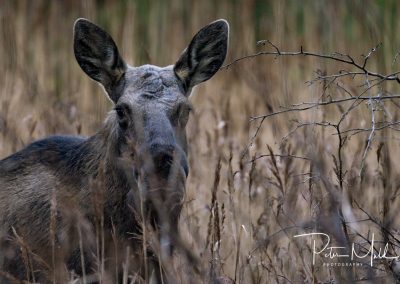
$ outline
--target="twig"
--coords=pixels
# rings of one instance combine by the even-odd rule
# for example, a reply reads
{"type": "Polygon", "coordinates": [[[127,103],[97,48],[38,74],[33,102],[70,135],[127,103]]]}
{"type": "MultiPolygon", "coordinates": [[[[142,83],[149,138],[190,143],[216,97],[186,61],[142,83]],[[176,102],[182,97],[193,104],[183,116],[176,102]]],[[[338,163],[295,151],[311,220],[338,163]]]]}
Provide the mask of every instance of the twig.
{"type": "MultiPolygon", "coordinates": [[[[400,128],[396,128],[392,127],[392,126],[400,124],[400,121],[394,121],[396,122],[391,122],[383,123],[383,125],[379,127],[376,127],[375,125],[375,131],[383,130],[384,129],[389,128],[398,131],[400,131],[400,128]]],[[[351,132],[356,132],[351,134],[352,135],[357,134],[363,132],[371,132],[372,130],[372,128],[353,128],[351,129],[350,129],[342,131],[342,135],[343,134],[351,132]]],[[[378,122],[374,123],[377,124],[378,124],[378,122]]]]}
{"type": "Polygon", "coordinates": [[[367,74],[371,76],[390,81],[393,80],[400,84],[400,78],[397,76],[398,72],[391,75],[385,75],[366,69],[366,65],[368,60],[372,54],[380,45],[378,45],[370,51],[368,55],[364,57],[363,63],[358,63],[349,55],[345,54],[335,53],[331,55],[306,51],[304,51],[301,45],[300,51],[290,52],[282,51],[274,44],[268,40],[264,41],[259,41],[262,43],[267,43],[276,50],[274,51],[262,51],[254,54],[248,55],[238,58],[227,64],[221,67],[221,69],[227,69],[238,62],[260,56],[274,55],[275,56],[307,56],[328,59],[347,64],[354,66],[356,69],[361,70],[363,74],[367,74]]]}
{"type": "MultiPolygon", "coordinates": [[[[370,105],[371,111],[371,130],[367,140],[367,144],[364,151],[361,162],[361,164],[359,172],[359,176],[361,176],[363,170],[365,165],[365,161],[368,151],[371,147],[372,142],[374,134],[375,134],[375,110],[376,112],[375,104],[376,102],[372,99],[372,95],[371,98],[368,102],[369,107],[370,105]]],[[[370,83],[368,79],[368,75],[366,75],[366,82],[369,88],[370,88],[370,83]]]]}
{"type": "Polygon", "coordinates": [[[400,240],[395,237],[389,230],[382,225],[374,218],[365,210],[354,200],[354,202],[359,209],[365,214],[366,214],[368,218],[380,228],[382,232],[385,232],[387,234],[394,240],[399,244],[400,244],[400,240]]]}
{"type": "MultiPolygon", "coordinates": [[[[300,156],[292,155],[284,155],[274,154],[275,157],[284,158],[293,158],[306,160],[310,160],[309,158],[300,156]]],[[[271,157],[271,155],[269,154],[264,154],[256,157],[249,161],[247,162],[249,163],[253,163],[255,161],[265,157],[271,157]]]]}
{"type": "Polygon", "coordinates": [[[280,111],[275,112],[265,115],[254,116],[250,118],[250,121],[261,119],[263,119],[280,114],[289,112],[300,111],[308,110],[316,107],[323,106],[351,101],[358,100],[363,100],[361,101],[370,100],[375,100],[400,99],[400,95],[393,95],[391,96],[379,96],[365,97],[361,96],[361,97],[356,96],[348,98],[333,100],[328,101],[324,102],[303,102],[299,104],[295,104],[292,106],[299,106],[306,105],[303,107],[287,108],[287,109],[280,111]]]}

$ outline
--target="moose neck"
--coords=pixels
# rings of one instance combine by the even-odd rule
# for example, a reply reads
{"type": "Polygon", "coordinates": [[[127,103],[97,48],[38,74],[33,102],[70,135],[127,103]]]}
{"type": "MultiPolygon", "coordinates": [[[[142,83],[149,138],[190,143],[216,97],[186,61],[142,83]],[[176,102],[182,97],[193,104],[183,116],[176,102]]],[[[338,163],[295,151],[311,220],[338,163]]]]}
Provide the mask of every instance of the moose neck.
{"type": "MultiPolygon", "coordinates": [[[[113,220],[116,214],[127,214],[126,212],[122,212],[120,208],[127,208],[127,202],[128,194],[136,185],[135,181],[127,175],[127,171],[121,166],[121,157],[119,157],[119,138],[117,125],[114,116],[109,115],[104,123],[102,128],[94,135],[86,140],[82,146],[81,151],[90,152],[89,158],[84,161],[84,168],[87,176],[92,177],[94,182],[95,190],[104,190],[105,196],[103,201],[105,214],[110,214],[113,220]]],[[[88,181],[88,186],[90,190],[90,181],[88,181]]],[[[117,218],[115,220],[122,220],[117,218]]]]}

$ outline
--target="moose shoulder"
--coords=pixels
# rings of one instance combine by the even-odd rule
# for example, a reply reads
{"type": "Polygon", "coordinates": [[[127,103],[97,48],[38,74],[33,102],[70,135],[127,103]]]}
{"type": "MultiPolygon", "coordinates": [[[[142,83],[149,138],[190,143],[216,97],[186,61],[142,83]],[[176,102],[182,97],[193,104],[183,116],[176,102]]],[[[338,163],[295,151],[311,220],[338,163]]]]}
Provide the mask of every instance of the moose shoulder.
{"type": "MultiPolygon", "coordinates": [[[[188,98],[194,86],[209,79],[219,70],[226,56],[228,37],[228,24],[224,19],[212,22],[197,33],[174,65],[163,67],[149,65],[130,67],[122,58],[111,36],[99,27],[85,19],[77,19],[74,28],[74,49],[76,60],[85,73],[103,86],[109,99],[114,103],[114,108],[108,115],[101,129],[93,137],[86,138],[63,136],[54,136],[32,143],[24,149],[0,161],[0,267],[2,283],[14,278],[43,282],[54,280],[64,282],[70,270],[80,275],[99,275],[98,260],[116,258],[118,248],[124,251],[130,246],[132,262],[137,264],[131,271],[140,271],[143,278],[148,279],[150,271],[145,271],[144,267],[153,267],[155,272],[160,271],[155,252],[147,252],[148,265],[143,264],[143,253],[138,252],[142,245],[138,238],[143,232],[143,224],[148,222],[158,235],[162,249],[170,253],[177,235],[178,222],[185,190],[185,182],[188,174],[187,149],[185,128],[191,108],[188,98]],[[103,249],[99,250],[98,239],[103,242],[103,249]],[[106,245],[112,238],[113,246],[106,245]]],[[[109,274],[122,269],[122,264],[115,261],[107,261],[105,265],[109,274]]]]}

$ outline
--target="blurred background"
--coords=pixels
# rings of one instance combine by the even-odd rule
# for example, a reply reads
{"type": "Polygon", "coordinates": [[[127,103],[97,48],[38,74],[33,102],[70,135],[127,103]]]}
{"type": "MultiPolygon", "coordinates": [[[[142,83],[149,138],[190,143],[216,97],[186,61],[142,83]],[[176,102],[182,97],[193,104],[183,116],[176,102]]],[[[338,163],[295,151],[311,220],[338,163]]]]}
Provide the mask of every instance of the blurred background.
{"type": "MultiPolygon", "coordinates": [[[[337,121],[343,111],[337,106],[316,109],[306,113],[289,113],[266,120],[253,143],[249,144],[258,124],[249,121],[249,117],[280,111],[280,107],[307,101],[314,101],[321,97],[323,83],[306,84],[319,70],[328,74],[338,72],[344,68],[341,64],[316,58],[259,56],[233,65],[220,71],[208,82],[196,87],[190,99],[196,109],[188,124],[189,148],[191,173],[188,181],[186,202],[181,222],[181,230],[190,247],[201,257],[204,267],[238,283],[272,283],[329,281],[338,270],[311,266],[308,243],[294,243],[292,236],[301,232],[307,222],[320,222],[323,215],[327,224],[336,224],[331,210],[332,192],[347,192],[351,215],[362,218],[354,199],[379,220],[384,217],[382,201],[389,183],[391,197],[397,196],[398,174],[392,157],[399,155],[397,130],[390,130],[377,137],[368,156],[365,179],[354,174],[360,169],[360,156],[364,149],[368,132],[353,136],[343,150],[343,169],[348,173],[345,184],[340,186],[335,176],[336,163],[332,158],[338,151],[338,141],[331,131],[314,127],[287,136],[293,129],[293,121],[337,121]],[[312,175],[314,166],[303,160],[265,157],[251,163],[253,157],[274,153],[278,155],[290,154],[304,156],[317,152],[320,159],[317,168],[318,174],[327,177],[322,186],[312,175]],[[383,177],[382,172],[388,172],[375,156],[382,142],[391,154],[385,161],[390,169],[390,176],[383,177]],[[215,175],[221,175],[216,204],[210,204],[215,175]],[[221,172],[216,171],[218,159],[222,164],[221,172]]],[[[219,0],[187,1],[183,0],[67,1],[14,1],[2,0],[0,6],[0,158],[6,157],[34,140],[53,134],[92,135],[99,129],[106,114],[112,107],[100,87],[86,76],[75,61],[72,46],[74,21],[80,17],[87,18],[107,30],[114,39],[126,62],[134,66],[149,64],[164,66],[173,64],[196,32],[203,26],[219,18],[225,18],[230,24],[230,45],[226,63],[246,55],[273,49],[257,45],[257,41],[269,39],[283,51],[299,51],[301,46],[306,50],[329,54],[339,52],[360,59],[378,44],[383,44],[369,62],[370,69],[387,75],[399,70],[399,61],[394,60],[400,49],[400,8],[398,0],[275,1],[271,0],[219,0]]],[[[371,115],[367,105],[363,104],[345,121],[344,128],[370,127],[371,115]]],[[[385,213],[391,216],[390,223],[396,229],[397,198],[393,198],[385,213]]],[[[368,274],[392,282],[389,265],[368,274]]],[[[358,95],[359,81],[343,80],[347,90],[358,95]]],[[[387,91],[398,92],[398,85],[388,82],[381,86],[387,91]]],[[[394,118],[399,118],[395,100],[388,110],[394,118]]],[[[335,98],[346,96],[331,88],[326,95],[335,98]]],[[[358,228],[367,235],[373,224],[358,228]]],[[[361,278],[365,271],[361,269],[353,275],[361,278]]]]}

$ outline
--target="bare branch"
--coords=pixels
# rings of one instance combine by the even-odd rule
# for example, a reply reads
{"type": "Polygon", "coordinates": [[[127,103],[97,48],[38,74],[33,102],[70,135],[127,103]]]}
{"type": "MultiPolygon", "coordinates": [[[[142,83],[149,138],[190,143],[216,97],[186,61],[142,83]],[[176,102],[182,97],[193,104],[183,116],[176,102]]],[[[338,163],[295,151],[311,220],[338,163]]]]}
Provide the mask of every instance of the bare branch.
{"type": "Polygon", "coordinates": [[[400,95],[392,95],[390,96],[377,96],[369,97],[359,96],[355,96],[347,98],[332,100],[324,102],[304,102],[297,104],[291,105],[294,106],[305,106],[303,107],[288,107],[287,109],[280,111],[275,112],[265,115],[254,116],[250,118],[250,121],[267,118],[273,116],[284,113],[298,111],[302,111],[311,109],[316,107],[323,106],[340,103],[357,100],[362,100],[362,101],[374,99],[377,100],[385,100],[400,99],[400,95]]]}
{"type": "MultiPolygon", "coordinates": [[[[392,126],[400,124],[400,121],[396,121],[394,122],[377,122],[374,124],[383,124],[382,126],[376,127],[375,126],[375,131],[383,130],[384,129],[389,128],[398,131],[400,131],[400,128],[398,128],[392,127],[392,126]]],[[[344,130],[340,133],[344,134],[352,132],[354,132],[350,134],[351,136],[362,132],[371,132],[372,130],[372,128],[351,128],[353,129],[344,130]]]]}
{"type": "Polygon", "coordinates": [[[266,56],[271,55],[276,56],[307,56],[320,58],[327,59],[343,63],[354,67],[360,71],[358,72],[349,72],[354,74],[347,74],[350,75],[354,75],[367,74],[370,76],[390,81],[395,81],[400,84],[400,78],[396,75],[400,72],[395,72],[395,73],[386,75],[382,74],[366,69],[367,62],[370,57],[376,50],[380,45],[380,44],[371,50],[364,58],[363,62],[361,63],[356,62],[350,55],[337,53],[337,52],[330,55],[326,54],[304,51],[302,45],[299,51],[290,52],[282,51],[274,44],[268,40],[259,41],[259,43],[264,45],[268,44],[269,46],[273,47],[275,51],[262,51],[254,54],[248,55],[238,58],[227,64],[221,67],[221,69],[227,69],[238,62],[260,56],[266,56]]]}
{"type": "MultiPolygon", "coordinates": [[[[359,176],[361,176],[362,171],[363,171],[365,163],[365,161],[368,151],[371,147],[372,142],[375,132],[376,125],[375,122],[375,115],[376,107],[375,105],[376,103],[374,99],[372,99],[372,95],[371,94],[371,98],[368,102],[368,104],[371,109],[371,131],[369,135],[367,140],[367,144],[362,157],[361,165],[359,173],[359,176]]],[[[370,90],[370,83],[368,79],[368,75],[366,75],[366,82],[368,86],[368,90],[370,90]]]]}
{"type": "MultiPolygon", "coordinates": [[[[309,158],[300,156],[292,155],[286,155],[274,154],[275,157],[284,158],[290,158],[306,160],[310,160],[309,158]]],[[[255,161],[265,157],[271,157],[271,155],[269,154],[264,154],[256,157],[249,161],[249,163],[251,163],[255,162],[255,161]]]]}

